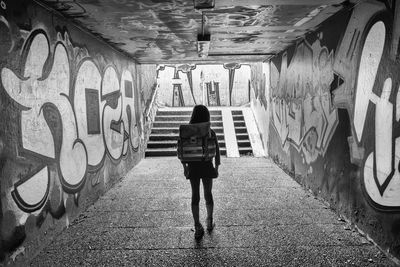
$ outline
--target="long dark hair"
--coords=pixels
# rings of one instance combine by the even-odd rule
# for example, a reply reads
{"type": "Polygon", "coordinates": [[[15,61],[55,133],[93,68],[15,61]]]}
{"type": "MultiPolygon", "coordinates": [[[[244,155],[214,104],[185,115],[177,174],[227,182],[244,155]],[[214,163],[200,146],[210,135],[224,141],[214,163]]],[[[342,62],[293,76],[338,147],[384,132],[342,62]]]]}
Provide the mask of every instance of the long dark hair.
{"type": "Polygon", "coordinates": [[[193,109],[191,118],[189,123],[191,124],[195,123],[208,122],[210,121],[210,115],[209,111],[207,107],[203,105],[196,105],[193,109]]]}

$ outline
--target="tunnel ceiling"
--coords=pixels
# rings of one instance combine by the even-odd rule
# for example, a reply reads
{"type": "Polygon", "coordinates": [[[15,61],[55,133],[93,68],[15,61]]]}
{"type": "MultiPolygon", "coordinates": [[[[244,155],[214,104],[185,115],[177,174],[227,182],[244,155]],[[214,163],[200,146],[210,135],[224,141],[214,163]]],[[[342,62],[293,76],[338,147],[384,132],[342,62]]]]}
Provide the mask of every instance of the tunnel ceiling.
{"type": "MultiPolygon", "coordinates": [[[[169,63],[230,62],[235,61],[240,62],[261,61],[282,50],[299,38],[303,37],[305,33],[314,29],[323,21],[343,8],[346,1],[340,0],[215,0],[214,9],[195,9],[194,1],[188,0],[51,0],[38,0],[42,5],[62,13],[66,17],[74,20],[77,24],[103,39],[116,48],[128,54],[140,63],[169,63]],[[197,43],[198,34],[202,34],[202,29],[211,36],[208,57],[204,58],[198,56],[197,43]]],[[[196,2],[206,2],[210,0],[196,0],[196,2]]]]}

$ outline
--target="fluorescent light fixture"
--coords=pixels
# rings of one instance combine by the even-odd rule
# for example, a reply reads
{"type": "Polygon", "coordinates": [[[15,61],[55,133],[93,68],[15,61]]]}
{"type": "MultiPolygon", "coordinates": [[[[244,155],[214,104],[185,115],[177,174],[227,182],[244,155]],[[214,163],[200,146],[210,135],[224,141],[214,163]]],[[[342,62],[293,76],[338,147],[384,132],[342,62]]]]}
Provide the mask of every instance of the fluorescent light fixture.
{"type": "Polygon", "coordinates": [[[301,26],[312,19],[312,17],[307,17],[309,16],[305,17],[300,20],[296,23],[294,25],[295,27],[299,27],[301,26]]]}
{"type": "Polygon", "coordinates": [[[327,5],[321,5],[313,10],[305,17],[300,20],[296,23],[294,25],[295,27],[299,27],[301,26],[312,19],[320,13],[323,9],[327,7],[327,5]]]}
{"type": "Polygon", "coordinates": [[[197,38],[197,48],[198,56],[204,58],[205,58],[208,56],[210,45],[210,34],[205,34],[203,35],[199,34],[197,38]]]}
{"type": "Polygon", "coordinates": [[[214,8],[215,4],[215,0],[194,0],[194,8],[197,9],[209,9],[214,8]]]}

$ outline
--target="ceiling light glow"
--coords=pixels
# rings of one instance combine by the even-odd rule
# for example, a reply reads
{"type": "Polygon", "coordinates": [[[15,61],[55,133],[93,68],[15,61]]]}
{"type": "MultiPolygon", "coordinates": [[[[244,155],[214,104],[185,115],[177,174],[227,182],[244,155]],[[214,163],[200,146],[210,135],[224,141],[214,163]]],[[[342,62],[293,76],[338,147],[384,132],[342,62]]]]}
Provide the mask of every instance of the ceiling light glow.
{"type": "Polygon", "coordinates": [[[299,27],[301,26],[312,19],[316,16],[324,9],[328,6],[326,5],[321,5],[313,10],[305,17],[300,20],[296,23],[294,25],[295,27],[299,27]]]}

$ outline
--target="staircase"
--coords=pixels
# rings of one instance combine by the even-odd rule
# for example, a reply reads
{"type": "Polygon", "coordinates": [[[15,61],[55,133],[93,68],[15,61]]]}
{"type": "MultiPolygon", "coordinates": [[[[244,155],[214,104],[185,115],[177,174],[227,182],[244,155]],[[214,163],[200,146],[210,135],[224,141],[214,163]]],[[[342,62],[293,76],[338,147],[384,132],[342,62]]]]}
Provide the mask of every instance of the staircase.
{"type": "Polygon", "coordinates": [[[239,153],[241,155],[252,155],[253,151],[252,150],[251,142],[250,142],[245,121],[242,110],[232,110],[232,114],[234,125],[239,153]]]}
{"type": "MultiPolygon", "coordinates": [[[[177,156],[177,143],[179,132],[179,125],[189,123],[192,111],[191,109],[159,109],[157,112],[147,146],[145,157],[177,156]]],[[[217,136],[220,148],[221,155],[226,155],[226,151],[225,144],[223,126],[221,111],[219,110],[210,110],[210,115],[211,127],[215,132],[217,136]]]]}

